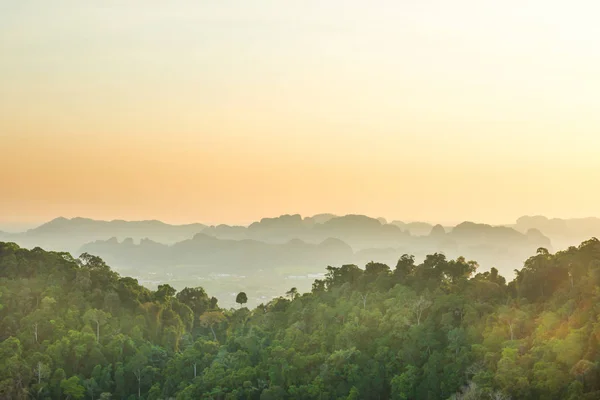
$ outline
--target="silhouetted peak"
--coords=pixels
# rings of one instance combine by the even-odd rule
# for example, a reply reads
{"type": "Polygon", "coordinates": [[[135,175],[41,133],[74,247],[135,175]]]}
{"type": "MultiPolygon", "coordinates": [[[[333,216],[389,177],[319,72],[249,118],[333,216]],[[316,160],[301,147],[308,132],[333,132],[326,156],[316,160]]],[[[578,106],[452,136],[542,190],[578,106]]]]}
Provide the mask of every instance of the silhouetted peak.
{"type": "Polygon", "coordinates": [[[50,232],[62,229],[69,226],[71,220],[67,218],[63,217],[58,217],[35,228],[30,229],[26,232],[30,234],[40,232],[50,232]]]}
{"type": "Polygon", "coordinates": [[[430,236],[435,237],[445,236],[446,232],[443,226],[439,224],[438,224],[434,226],[431,231],[430,236]]]}
{"type": "Polygon", "coordinates": [[[338,216],[333,214],[327,213],[320,213],[322,214],[317,214],[311,217],[307,217],[303,220],[306,224],[311,225],[318,224],[322,224],[332,219],[337,217],[338,216]]]}
{"type": "Polygon", "coordinates": [[[348,229],[365,229],[377,227],[381,227],[382,226],[381,222],[376,219],[367,216],[361,215],[350,214],[345,216],[333,218],[322,225],[322,226],[327,227],[341,228],[348,229]]]}
{"type": "Polygon", "coordinates": [[[405,222],[398,220],[394,220],[389,224],[396,226],[412,235],[417,236],[426,236],[430,234],[433,227],[433,225],[426,222],[405,222]]]}
{"type": "Polygon", "coordinates": [[[75,217],[71,219],[70,220],[65,218],[66,221],[70,221],[72,223],[80,223],[97,222],[94,220],[89,218],[79,217],[75,217]]]}
{"type": "MultiPolygon", "coordinates": [[[[42,227],[47,226],[63,225],[71,221],[67,218],[61,216],[54,219],[39,226],[38,228],[42,227]]],[[[33,228],[36,229],[38,229],[37,228],[33,228]]]]}
{"type": "Polygon", "coordinates": [[[551,248],[552,246],[551,239],[546,236],[539,230],[535,228],[532,228],[527,230],[526,235],[527,239],[531,242],[547,248],[551,248]]]}
{"type": "Polygon", "coordinates": [[[472,230],[491,227],[491,225],[490,225],[468,221],[465,221],[455,226],[454,229],[459,231],[464,230],[472,230]]]}
{"type": "Polygon", "coordinates": [[[546,217],[541,215],[537,215],[533,216],[523,216],[517,219],[517,224],[528,223],[545,223],[549,221],[550,220],[546,217]]]}
{"type": "Polygon", "coordinates": [[[269,229],[276,228],[276,229],[297,227],[302,225],[302,219],[301,215],[297,214],[292,215],[286,214],[278,217],[272,218],[262,218],[260,222],[256,222],[252,223],[249,227],[250,230],[269,229]]]}

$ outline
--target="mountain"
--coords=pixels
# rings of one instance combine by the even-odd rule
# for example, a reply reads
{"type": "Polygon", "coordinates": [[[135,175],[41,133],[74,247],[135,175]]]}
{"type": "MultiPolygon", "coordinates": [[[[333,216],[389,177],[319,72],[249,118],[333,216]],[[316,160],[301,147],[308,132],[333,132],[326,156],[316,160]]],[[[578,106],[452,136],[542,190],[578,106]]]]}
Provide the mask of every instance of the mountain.
{"type": "Polygon", "coordinates": [[[157,220],[135,221],[126,221],[122,220],[104,221],[78,217],[70,219],[59,217],[36,228],[28,230],[25,235],[30,236],[55,235],[88,235],[88,236],[113,234],[118,231],[119,236],[142,237],[158,237],[162,237],[170,241],[176,240],[181,236],[186,237],[191,234],[197,233],[207,226],[202,224],[171,225],[157,220]]]}
{"type": "Polygon", "coordinates": [[[550,219],[544,216],[523,216],[517,220],[516,224],[511,226],[521,232],[526,232],[531,229],[536,229],[550,238],[557,249],[565,249],[591,237],[600,237],[600,218],[591,217],[589,218],[582,218],[564,219],[554,218],[550,219]]]}
{"type": "Polygon", "coordinates": [[[373,218],[362,215],[352,215],[338,216],[331,214],[320,214],[305,218],[297,214],[268,218],[264,218],[247,226],[234,226],[222,224],[214,226],[209,226],[199,223],[183,225],[171,225],[157,220],[145,221],[125,221],[121,220],[105,221],[77,217],[70,219],[60,217],[22,233],[0,233],[0,237],[27,247],[39,246],[53,250],[69,251],[75,253],[85,244],[98,240],[107,240],[114,237],[120,240],[130,238],[137,242],[146,238],[164,244],[171,244],[191,238],[198,232],[221,239],[234,240],[255,240],[267,243],[283,244],[293,239],[300,239],[309,243],[317,244],[331,237],[338,238],[347,243],[356,251],[376,247],[397,247],[408,241],[410,236],[428,236],[433,228],[431,224],[418,222],[406,223],[395,221],[388,224],[384,218],[373,218]]]}
{"type": "Polygon", "coordinates": [[[407,223],[397,220],[395,220],[390,223],[396,226],[409,233],[414,236],[424,236],[429,235],[434,225],[428,223],[422,222],[413,222],[407,223]]]}
{"type": "Polygon", "coordinates": [[[387,224],[383,224],[380,220],[362,215],[345,215],[347,216],[333,218],[322,224],[316,225],[313,229],[313,234],[317,237],[335,237],[340,239],[349,244],[353,249],[358,250],[366,249],[374,247],[394,247],[399,245],[402,241],[407,239],[410,235],[394,225],[387,224]]]}
{"type": "Polygon", "coordinates": [[[429,235],[432,238],[445,238],[446,234],[446,232],[445,228],[441,225],[438,224],[433,227],[429,235]]]}
{"type": "Polygon", "coordinates": [[[325,213],[323,214],[318,214],[311,217],[305,217],[304,220],[305,224],[309,225],[310,226],[317,224],[322,224],[334,218],[338,217],[337,215],[325,213]]]}
{"type": "Polygon", "coordinates": [[[316,244],[332,237],[337,238],[349,244],[353,249],[357,250],[374,247],[396,246],[410,235],[394,225],[385,224],[383,219],[376,219],[361,215],[334,216],[329,214],[323,214],[316,216],[303,218],[298,214],[269,218],[265,218],[253,223],[246,228],[223,225],[205,228],[202,233],[223,239],[232,239],[236,240],[251,239],[271,243],[283,244],[292,239],[300,239],[307,242],[316,244]]]}
{"type": "Polygon", "coordinates": [[[108,239],[112,237],[123,239],[129,237],[137,240],[148,238],[165,243],[172,243],[189,238],[203,230],[207,226],[202,224],[170,225],[157,220],[143,221],[125,221],[121,220],[105,221],[82,218],[75,218],[69,219],[60,217],[22,233],[4,235],[4,238],[10,240],[27,247],[34,247],[38,246],[53,250],[76,252],[82,245],[91,241],[108,239]]]}
{"type": "MultiPolygon", "coordinates": [[[[77,255],[84,251],[101,255],[118,268],[137,267],[146,275],[148,267],[154,268],[181,264],[239,271],[245,268],[256,269],[277,267],[286,268],[297,267],[302,272],[334,262],[352,262],[363,265],[375,258],[394,264],[405,252],[420,258],[438,251],[452,257],[462,256],[479,260],[485,268],[496,267],[504,273],[512,274],[515,263],[540,247],[553,248],[551,242],[539,229],[531,228],[524,233],[507,226],[495,226],[466,222],[450,228],[424,223],[404,223],[397,220],[388,225],[384,220],[361,215],[336,216],[331,214],[322,214],[304,218],[299,213],[271,218],[264,218],[246,227],[224,225],[208,226],[201,224],[171,225],[158,221],[100,221],[84,218],[58,218],[21,234],[3,234],[3,239],[23,246],[38,247],[70,252],[77,255]],[[345,250],[331,258],[321,251],[323,243],[330,243],[330,237],[344,243],[345,250]],[[191,254],[187,260],[182,254],[191,254]]],[[[183,276],[180,270],[176,275],[183,276]]]]}
{"type": "Polygon", "coordinates": [[[479,224],[471,222],[463,222],[452,229],[449,235],[456,240],[466,244],[477,245],[481,245],[489,243],[498,243],[502,245],[509,246],[517,244],[521,244],[530,240],[537,240],[536,245],[537,243],[540,247],[551,248],[551,242],[548,238],[544,238],[539,231],[529,230],[527,234],[521,233],[512,228],[501,226],[493,226],[485,224],[479,224]]]}
{"type": "Polygon", "coordinates": [[[396,226],[387,224],[383,218],[376,219],[361,215],[334,216],[329,214],[322,214],[317,216],[304,218],[298,214],[284,215],[273,218],[265,218],[253,223],[246,228],[226,226],[210,227],[204,229],[202,233],[224,239],[251,239],[271,243],[283,244],[292,239],[299,239],[312,243],[319,243],[331,237],[338,238],[347,243],[354,249],[362,249],[371,247],[397,245],[409,235],[396,226]]]}
{"type": "Polygon", "coordinates": [[[201,233],[190,239],[170,245],[159,243],[149,239],[144,239],[137,245],[130,239],[119,242],[117,238],[92,242],[82,247],[81,251],[100,256],[114,265],[136,268],[143,267],[174,267],[180,265],[193,265],[210,272],[235,273],[249,273],[261,269],[270,269],[278,267],[303,266],[308,269],[315,268],[322,269],[323,265],[352,261],[353,252],[351,247],[339,239],[328,239],[318,244],[311,244],[295,239],[283,244],[274,244],[251,240],[230,240],[220,239],[201,233]]]}
{"type": "Polygon", "coordinates": [[[301,215],[297,214],[293,215],[284,215],[274,218],[262,218],[259,222],[255,222],[248,226],[248,236],[255,239],[270,242],[276,241],[274,242],[282,243],[294,238],[304,238],[310,226],[303,221],[301,215]]]}

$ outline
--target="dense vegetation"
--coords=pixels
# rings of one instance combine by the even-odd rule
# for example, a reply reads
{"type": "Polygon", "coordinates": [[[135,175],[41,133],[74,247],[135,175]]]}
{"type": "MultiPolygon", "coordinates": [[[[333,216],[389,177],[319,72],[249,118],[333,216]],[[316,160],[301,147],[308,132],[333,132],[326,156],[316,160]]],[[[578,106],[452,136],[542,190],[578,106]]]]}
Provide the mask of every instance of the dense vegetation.
{"type": "Polygon", "coordinates": [[[392,270],[386,264],[370,263],[363,270],[356,266],[328,267],[326,278],[314,282],[312,293],[300,294],[293,289],[280,298],[251,310],[242,307],[248,299],[245,294],[238,296],[239,309],[224,310],[200,288],[188,288],[178,293],[167,284],[153,292],[139,285],[135,279],[119,276],[99,258],[84,253],[78,260],[65,253],[21,249],[13,243],[0,243],[0,398],[5,399],[167,399],[445,399],[453,397],[460,399],[600,399],[598,340],[600,336],[600,241],[593,239],[553,255],[542,248],[524,263],[515,280],[507,284],[495,269],[475,275],[477,264],[461,258],[449,261],[441,254],[430,255],[418,266],[412,256],[403,256],[392,270]]]}

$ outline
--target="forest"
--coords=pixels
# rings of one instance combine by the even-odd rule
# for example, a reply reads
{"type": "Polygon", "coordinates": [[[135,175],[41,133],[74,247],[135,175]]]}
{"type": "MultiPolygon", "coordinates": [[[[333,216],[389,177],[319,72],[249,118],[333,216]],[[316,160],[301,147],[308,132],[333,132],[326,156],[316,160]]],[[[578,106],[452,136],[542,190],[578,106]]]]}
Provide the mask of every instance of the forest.
{"type": "Polygon", "coordinates": [[[441,253],[430,254],[419,264],[411,255],[403,255],[394,266],[371,261],[362,268],[356,265],[326,266],[324,279],[316,280],[308,294],[293,288],[272,301],[248,310],[248,296],[242,292],[237,297],[238,307],[225,309],[200,286],[177,291],[166,283],[154,291],[141,286],[136,279],[116,274],[101,258],[85,253],[76,258],[65,252],[45,251],[38,247],[28,251],[13,243],[0,243],[0,399],[321,399],[459,399],[600,399],[599,341],[600,337],[600,241],[594,238],[554,254],[541,247],[515,271],[516,278],[509,282],[494,269],[479,274],[477,262],[460,258],[448,259],[441,253]]]}

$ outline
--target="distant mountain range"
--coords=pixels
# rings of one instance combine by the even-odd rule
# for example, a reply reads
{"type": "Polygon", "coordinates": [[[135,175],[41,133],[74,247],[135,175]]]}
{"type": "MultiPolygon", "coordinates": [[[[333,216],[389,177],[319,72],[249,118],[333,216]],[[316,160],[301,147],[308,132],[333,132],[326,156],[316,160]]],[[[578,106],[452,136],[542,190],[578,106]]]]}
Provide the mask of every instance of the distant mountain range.
{"type": "Polygon", "coordinates": [[[554,218],[550,219],[543,216],[523,216],[517,220],[517,224],[510,226],[519,231],[524,232],[530,229],[537,229],[552,240],[554,247],[558,249],[563,249],[577,244],[593,237],[600,237],[600,218],[591,217],[587,218],[562,219],[554,218]]]}
{"type": "MultiPolygon", "coordinates": [[[[388,224],[384,218],[372,218],[362,215],[337,216],[332,214],[322,214],[303,218],[297,214],[270,218],[264,218],[247,226],[235,226],[225,225],[209,226],[199,223],[183,225],[171,225],[157,220],[143,221],[125,221],[121,220],[105,221],[82,218],[69,219],[61,217],[21,233],[12,233],[0,232],[0,238],[10,239],[26,246],[40,246],[55,250],[66,250],[77,252],[84,244],[98,240],[106,240],[114,237],[120,240],[131,238],[135,241],[147,239],[166,244],[171,244],[191,238],[199,232],[222,239],[242,240],[250,239],[272,243],[285,243],[292,239],[299,239],[311,243],[319,243],[328,238],[333,237],[343,240],[357,250],[379,247],[394,246],[412,236],[430,236],[435,225],[423,222],[411,222],[393,221],[388,224]]],[[[586,237],[600,232],[600,219],[578,220],[549,220],[542,217],[523,217],[510,227],[524,234],[530,229],[537,229],[546,235],[563,236],[576,235],[586,237]],[[584,228],[578,229],[581,224],[584,228]]],[[[438,227],[436,229],[452,232],[456,227],[438,227]]],[[[474,224],[475,231],[470,236],[482,233],[477,231],[477,226],[485,226],[481,224],[474,224]]]]}
{"type": "Polygon", "coordinates": [[[172,225],[159,221],[102,221],[83,218],[58,218],[22,233],[0,232],[0,240],[13,241],[22,246],[31,248],[37,246],[51,250],[68,251],[76,255],[85,251],[96,254],[116,264],[133,266],[185,264],[208,265],[219,268],[244,265],[249,268],[292,265],[322,265],[350,262],[361,263],[376,259],[393,263],[405,252],[420,256],[442,251],[450,257],[462,255],[478,261],[483,265],[511,268],[518,267],[523,257],[540,247],[545,247],[551,250],[561,249],[600,234],[600,218],[562,220],[536,216],[524,216],[513,225],[497,226],[465,222],[453,227],[445,227],[422,222],[387,221],[382,218],[373,218],[362,215],[337,216],[332,214],[322,214],[304,218],[297,214],[262,219],[247,226],[235,226],[225,225],[209,226],[202,224],[172,225]]]}
{"type": "Polygon", "coordinates": [[[115,238],[104,241],[97,241],[83,246],[82,251],[102,256],[109,264],[127,265],[133,268],[152,266],[194,265],[214,272],[241,273],[245,274],[257,269],[270,269],[280,267],[295,267],[302,266],[322,270],[326,265],[352,262],[353,252],[351,247],[339,239],[329,238],[318,244],[307,243],[299,239],[293,239],[283,244],[273,244],[249,239],[239,240],[219,239],[199,232],[192,238],[170,245],[159,243],[145,238],[137,245],[130,238],[119,243],[115,238]]]}
{"type": "Polygon", "coordinates": [[[341,265],[347,263],[362,265],[373,260],[387,262],[393,267],[402,254],[412,254],[419,258],[435,252],[443,252],[449,257],[466,256],[490,267],[495,266],[512,271],[513,267],[520,264],[527,255],[541,247],[551,248],[550,240],[536,230],[530,230],[526,235],[511,228],[464,222],[447,233],[442,226],[434,226],[428,236],[413,236],[394,225],[382,225],[379,221],[365,217],[350,216],[332,219],[311,228],[298,227],[295,234],[320,241],[311,242],[293,236],[289,226],[270,221],[260,228],[260,235],[256,232],[260,224],[243,231],[235,228],[235,234],[227,238],[217,237],[214,230],[208,229],[211,234],[203,233],[196,234],[193,238],[169,245],[146,239],[141,240],[138,245],[130,238],[120,241],[115,237],[86,244],[79,250],[101,256],[110,264],[122,267],[168,267],[178,265],[194,265],[213,271],[235,272],[291,266],[295,267],[322,268],[327,265],[341,265]],[[249,239],[240,237],[250,231],[254,237],[261,236],[264,240],[249,239]],[[353,247],[350,243],[362,243],[362,247],[353,247]],[[371,243],[372,247],[364,247],[367,242],[371,243]]]}
{"type": "Polygon", "coordinates": [[[59,250],[77,253],[84,244],[97,240],[104,240],[112,237],[116,237],[121,239],[130,238],[137,240],[148,238],[165,243],[173,243],[187,239],[207,228],[204,224],[170,225],[157,220],[143,221],[125,221],[121,220],[105,221],[82,218],[75,218],[69,219],[60,217],[36,227],[21,233],[0,233],[0,239],[13,241],[22,246],[29,247],[39,246],[49,250],[59,250]]]}

